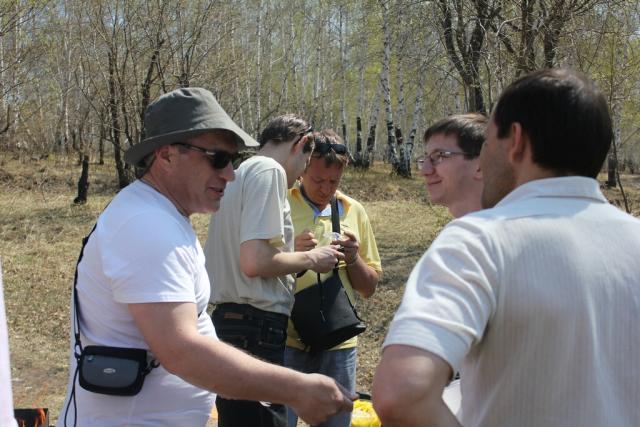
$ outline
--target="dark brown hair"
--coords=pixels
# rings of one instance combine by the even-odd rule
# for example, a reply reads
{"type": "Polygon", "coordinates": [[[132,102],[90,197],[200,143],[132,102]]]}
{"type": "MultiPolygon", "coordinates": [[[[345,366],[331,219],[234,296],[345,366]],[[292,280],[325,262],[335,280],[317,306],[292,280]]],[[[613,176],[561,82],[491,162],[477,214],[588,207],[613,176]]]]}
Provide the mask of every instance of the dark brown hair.
{"type": "MultiPolygon", "coordinates": [[[[285,114],[271,119],[260,135],[259,142],[261,148],[268,143],[272,143],[276,144],[289,142],[299,137],[301,138],[307,133],[311,132],[312,128],[307,121],[294,114],[285,114]]],[[[312,138],[308,138],[303,148],[303,152],[310,152],[313,148],[312,138]]]]}
{"type": "Polygon", "coordinates": [[[471,159],[478,157],[485,139],[484,134],[485,129],[488,123],[488,119],[485,115],[477,113],[469,113],[471,114],[453,115],[442,119],[429,127],[425,132],[423,140],[425,143],[433,136],[437,134],[454,135],[457,139],[457,145],[465,154],[464,158],[471,159]]]}
{"type": "Polygon", "coordinates": [[[606,100],[594,83],[581,73],[566,69],[543,69],[529,74],[515,81],[504,90],[494,110],[493,119],[497,127],[498,138],[508,137],[512,123],[519,123],[531,142],[534,162],[560,175],[575,175],[595,178],[600,170],[610,147],[613,138],[611,118],[606,100]]]}

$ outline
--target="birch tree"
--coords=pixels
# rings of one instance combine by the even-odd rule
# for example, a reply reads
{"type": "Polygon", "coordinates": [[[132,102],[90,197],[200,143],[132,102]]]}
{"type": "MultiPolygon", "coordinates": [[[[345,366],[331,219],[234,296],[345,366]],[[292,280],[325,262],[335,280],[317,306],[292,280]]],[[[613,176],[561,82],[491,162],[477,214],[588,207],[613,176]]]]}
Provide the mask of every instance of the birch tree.
{"type": "Polygon", "coordinates": [[[398,163],[392,108],[391,101],[390,74],[391,50],[391,31],[389,21],[389,1],[385,0],[380,0],[383,20],[383,30],[384,44],[382,65],[381,84],[383,95],[385,110],[387,138],[387,146],[385,155],[385,159],[388,160],[395,172],[397,171],[398,163]]]}
{"type": "Polygon", "coordinates": [[[484,102],[480,66],[485,39],[485,32],[494,15],[489,0],[473,0],[469,2],[462,0],[439,0],[438,3],[441,14],[444,45],[448,56],[462,79],[467,97],[467,110],[478,112],[485,112],[486,108],[484,102]],[[464,9],[468,3],[473,9],[468,11],[464,9]]]}

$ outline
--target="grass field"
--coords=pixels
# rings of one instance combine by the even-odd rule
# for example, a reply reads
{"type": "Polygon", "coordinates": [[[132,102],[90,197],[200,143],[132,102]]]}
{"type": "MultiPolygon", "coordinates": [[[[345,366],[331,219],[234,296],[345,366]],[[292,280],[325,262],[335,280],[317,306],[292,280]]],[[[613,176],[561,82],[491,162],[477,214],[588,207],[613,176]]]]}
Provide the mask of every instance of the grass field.
{"type": "MultiPolygon", "coordinates": [[[[14,401],[15,408],[49,407],[52,424],[57,417],[63,400],[67,378],[69,306],[74,269],[82,237],[89,232],[97,216],[116,192],[114,167],[91,165],[89,203],[79,206],[73,205],[79,168],[73,161],[54,159],[15,158],[10,154],[0,156],[0,248],[10,340],[14,401]]],[[[374,297],[358,302],[358,309],[369,328],[361,337],[359,351],[358,390],[368,392],[387,326],[400,300],[404,282],[412,267],[442,227],[450,218],[443,208],[429,205],[421,179],[406,180],[389,176],[386,165],[379,165],[365,174],[349,170],[343,180],[342,190],[363,202],[373,224],[383,264],[384,274],[374,297]]],[[[634,215],[640,215],[640,176],[624,176],[623,181],[634,215]]],[[[192,221],[203,243],[206,232],[207,216],[195,215],[192,221]]],[[[620,190],[606,190],[607,197],[618,205],[622,204],[620,190]]]]}

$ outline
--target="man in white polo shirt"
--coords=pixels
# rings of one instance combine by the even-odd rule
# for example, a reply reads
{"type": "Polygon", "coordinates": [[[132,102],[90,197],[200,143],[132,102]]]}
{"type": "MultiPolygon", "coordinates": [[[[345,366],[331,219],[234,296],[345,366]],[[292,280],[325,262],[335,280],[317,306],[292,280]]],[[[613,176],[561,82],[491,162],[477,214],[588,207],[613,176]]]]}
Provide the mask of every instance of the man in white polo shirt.
{"type": "Polygon", "coordinates": [[[373,386],[374,404],[385,426],[460,426],[440,396],[454,371],[462,372],[462,422],[463,426],[640,426],[638,353],[640,342],[637,326],[640,309],[640,270],[636,256],[640,251],[640,221],[609,204],[600,191],[596,178],[613,140],[611,121],[605,99],[592,82],[580,74],[567,70],[551,69],[531,73],[514,82],[503,92],[493,112],[480,158],[484,181],[482,204],[485,209],[451,222],[432,244],[409,277],[403,301],[389,329],[373,386]]]}

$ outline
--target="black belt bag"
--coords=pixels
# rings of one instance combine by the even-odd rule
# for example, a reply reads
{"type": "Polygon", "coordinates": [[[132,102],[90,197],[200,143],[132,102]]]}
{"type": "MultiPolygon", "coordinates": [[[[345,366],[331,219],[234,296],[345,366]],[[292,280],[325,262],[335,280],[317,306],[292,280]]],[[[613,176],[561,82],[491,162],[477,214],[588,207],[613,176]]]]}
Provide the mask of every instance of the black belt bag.
{"type": "MultiPolygon", "coordinates": [[[[327,350],[365,331],[366,327],[359,317],[344,288],[338,273],[338,268],[334,268],[332,275],[323,282],[317,273],[317,283],[300,291],[295,294],[295,300],[291,315],[291,319],[302,343],[313,351],[327,350]]],[[[331,201],[332,230],[340,234],[340,227],[337,202],[335,195],[331,201]]]]}
{"type": "Polygon", "coordinates": [[[121,396],[133,396],[140,392],[146,375],[154,368],[158,366],[154,361],[147,363],[147,351],[143,349],[98,346],[85,346],[77,357],[78,365],[79,385],[84,389],[96,393],[121,396]]]}

